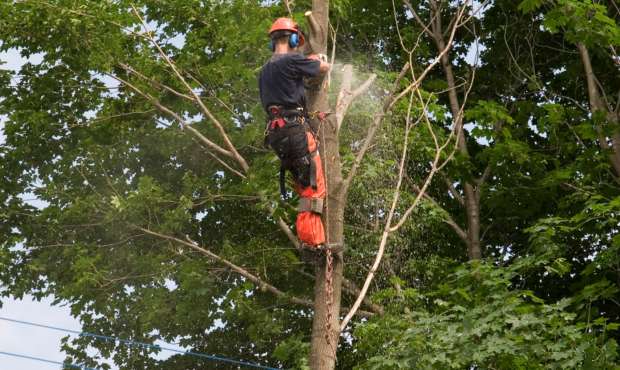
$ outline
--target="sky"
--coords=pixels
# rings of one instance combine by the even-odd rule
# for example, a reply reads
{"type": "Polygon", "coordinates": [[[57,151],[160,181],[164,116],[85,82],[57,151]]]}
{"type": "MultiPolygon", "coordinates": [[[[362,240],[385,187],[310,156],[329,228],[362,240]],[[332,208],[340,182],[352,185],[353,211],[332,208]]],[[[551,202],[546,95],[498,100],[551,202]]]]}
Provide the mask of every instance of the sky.
{"type": "MultiPolygon", "coordinates": [[[[32,327],[0,320],[0,352],[7,352],[47,359],[58,362],[63,362],[65,355],[60,350],[60,340],[67,333],[32,327]]],[[[12,298],[0,298],[2,305],[0,309],[0,318],[6,318],[25,321],[30,321],[42,324],[60,327],[73,330],[81,330],[80,322],[71,316],[68,307],[52,305],[53,298],[46,298],[37,302],[32,296],[28,295],[20,300],[12,298]]],[[[59,365],[49,364],[32,360],[12,357],[0,353],[0,370],[38,370],[59,369],[59,365]]],[[[16,50],[0,53],[0,69],[18,70],[27,60],[21,57],[16,50]]],[[[4,122],[0,116],[0,143],[4,142],[3,128],[4,122]]],[[[41,61],[41,55],[33,55],[28,61],[35,64],[41,61]]]]}
{"type": "MultiPolygon", "coordinates": [[[[0,352],[7,352],[47,359],[58,362],[63,362],[65,358],[64,354],[60,352],[60,340],[66,333],[9,322],[0,320],[0,352]]],[[[28,321],[80,331],[82,327],[77,320],[71,317],[68,307],[52,306],[52,298],[46,298],[37,303],[30,295],[21,300],[2,298],[3,306],[0,310],[0,318],[8,318],[17,320],[28,321]]],[[[59,369],[59,365],[50,364],[26,359],[11,357],[0,353],[0,370],[36,370],[59,369]]]]}

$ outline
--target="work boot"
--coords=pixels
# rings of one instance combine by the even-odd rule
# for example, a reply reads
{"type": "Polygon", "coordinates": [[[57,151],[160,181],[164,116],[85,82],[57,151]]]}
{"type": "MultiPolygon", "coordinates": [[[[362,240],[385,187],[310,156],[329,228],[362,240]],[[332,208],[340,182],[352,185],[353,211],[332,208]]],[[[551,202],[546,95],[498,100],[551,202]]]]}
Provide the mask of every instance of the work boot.
{"type": "Polygon", "coordinates": [[[320,252],[317,247],[302,243],[300,249],[299,248],[301,261],[303,262],[310,263],[316,263],[319,255],[320,255],[320,252]]]}

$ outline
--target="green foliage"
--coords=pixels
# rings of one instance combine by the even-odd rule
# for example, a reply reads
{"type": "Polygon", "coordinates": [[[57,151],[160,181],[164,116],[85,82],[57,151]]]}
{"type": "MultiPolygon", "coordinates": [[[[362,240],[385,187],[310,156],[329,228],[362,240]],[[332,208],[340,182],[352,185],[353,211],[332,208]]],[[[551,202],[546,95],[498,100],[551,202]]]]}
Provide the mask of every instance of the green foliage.
{"type": "Polygon", "coordinates": [[[570,42],[585,42],[588,46],[605,45],[620,45],[620,30],[614,18],[609,16],[607,7],[591,0],[561,0],[557,1],[539,0],[529,0],[521,2],[519,9],[525,12],[531,12],[539,8],[544,5],[548,5],[552,8],[545,15],[544,25],[552,32],[565,31],[565,35],[570,42]]]}
{"type": "MultiPolygon", "coordinates": [[[[0,69],[0,115],[3,141],[0,147],[0,295],[54,296],[58,304],[68,304],[87,331],[142,341],[170,340],[194,350],[287,368],[307,368],[312,310],[278,298],[207,257],[179,243],[145,234],[142,228],[197,242],[208,250],[269,282],[289,296],[312,297],[314,266],[303,262],[275,223],[278,217],[294,225],[294,202],[278,198],[278,159],[262,146],[265,115],[257,99],[256,74],[269,55],[265,33],[274,17],[287,14],[282,2],[254,0],[210,1],[195,0],[133,1],[56,0],[0,2],[0,49],[43,61],[24,64],[18,72],[0,69]],[[151,102],[108,76],[124,78],[191,122],[193,128],[220,143],[216,129],[191,102],[163,87],[187,93],[147,39],[131,8],[132,3],[142,12],[152,33],[225,129],[251,167],[243,177],[218,162],[173,119],[154,108],[151,102]],[[127,71],[120,64],[128,65],[153,81],[127,71]]],[[[406,223],[391,238],[370,292],[371,301],[383,305],[387,314],[356,323],[351,336],[339,342],[339,368],[456,368],[537,369],[551,368],[618,369],[620,238],[620,190],[606,150],[598,142],[601,134],[613,137],[617,126],[602,112],[592,114],[577,42],[588,47],[600,89],[611,107],[617,107],[619,26],[613,3],[570,0],[495,0],[455,34],[455,44],[447,55],[457,84],[454,91],[464,105],[464,142],[468,152],[454,150],[448,80],[441,64],[430,71],[419,89],[426,107],[414,96],[398,219],[417,196],[415,189],[428,175],[437,142],[449,141],[440,159],[451,159],[432,180],[427,193],[406,223]],[[472,186],[479,209],[484,263],[467,263],[466,241],[453,231],[469,227],[463,197],[466,183],[472,186]],[[473,74],[471,52],[474,39],[483,45],[477,70],[473,74]],[[473,79],[467,102],[462,98],[473,79]]],[[[388,90],[410,55],[403,50],[395,22],[406,47],[418,46],[411,57],[417,77],[436,56],[437,46],[401,3],[384,0],[331,0],[329,21],[336,29],[337,64],[332,73],[330,101],[335,103],[342,62],[355,64],[354,87],[372,72],[379,76],[371,89],[352,104],[338,137],[345,177],[388,90]]],[[[362,282],[375,255],[397,180],[409,104],[408,94],[388,112],[351,186],[343,215],[346,246],[344,276],[354,283],[362,282]]],[[[62,342],[69,359],[95,367],[110,359],[120,368],[178,369],[226,367],[180,355],[158,362],[150,352],[82,336],[62,342]]],[[[293,17],[307,27],[303,14],[312,2],[294,1],[293,17]]],[[[420,17],[430,20],[428,1],[409,1],[420,17]]],[[[444,2],[440,21],[448,26],[457,2],[444,2]]],[[[344,290],[343,307],[350,306],[356,295],[344,290]]],[[[413,81],[408,73],[398,86],[403,89],[413,81]]]]}
{"type": "Polygon", "coordinates": [[[552,303],[547,303],[530,291],[517,288],[514,283],[533,265],[531,261],[504,268],[492,266],[485,263],[459,267],[444,277],[444,282],[437,289],[422,293],[408,288],[405,300],[392,306],[396,311],[383,317],[358,326],[354,331],[361,353],[373,355],[355,368],[362,369],[455,369],[472,368],[519,369],[617,369],[618,350],[616,341],[607,337],[607,332],[616,330],[617,325],[603,320],[585,321],[578,318],[569,308],[576,300],[565,299],[552,303]]]}

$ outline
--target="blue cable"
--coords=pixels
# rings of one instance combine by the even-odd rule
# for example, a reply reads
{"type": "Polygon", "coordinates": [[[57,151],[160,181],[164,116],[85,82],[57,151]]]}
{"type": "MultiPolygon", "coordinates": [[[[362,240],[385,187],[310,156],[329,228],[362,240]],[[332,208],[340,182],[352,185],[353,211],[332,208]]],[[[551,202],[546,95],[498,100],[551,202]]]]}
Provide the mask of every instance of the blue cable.
{"type": "MultiPolygon", "coordinates": [[[[87,332],[83,332],[52,326],[14,319],[4,317],[0,317],[1,320],[26,325],[43,328],[70,333],[82,336],[98,339],[117,342],[130,346],[146,348],[173,352],[210,360],[229,363],[237,365],[250,367],[269,370],[280,370],[280,369],[227,358],[190,351],[184,351],[168,347],[164,347],[157,345],[147,343],[101,335],[87,332]]],[[[85,369],[86,370],[93,370],[91,369],[85,369]]]]}
{"type": "Polygon", "coordinates": [[[46,359],[34,357],[32,356],[24,355],[13,353],[0,351],[0,355],[4,355],[14,357],[48,363],[56,365],[60,365],[64,368],[69,367],[69,368],[85,370],[97,370],[99,369],[72,364],[54,361],[46,359]]]}

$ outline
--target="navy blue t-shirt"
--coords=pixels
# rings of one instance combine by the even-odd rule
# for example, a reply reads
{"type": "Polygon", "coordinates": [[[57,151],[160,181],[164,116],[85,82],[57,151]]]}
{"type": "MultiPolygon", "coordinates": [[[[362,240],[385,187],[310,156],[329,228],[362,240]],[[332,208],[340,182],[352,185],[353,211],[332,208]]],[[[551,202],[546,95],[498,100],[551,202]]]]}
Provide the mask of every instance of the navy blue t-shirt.
{"type": "Polygon", "coordinates": [[[286,54],[274,54],[270,60],[264,65],[260,73],[259,80],[259,88],[262,106],[266,109],[271,105],[282,105],[288,108],[305,107],[305,94],[303,80],[304,77],[315,77],[319,75],[320,71],[320,61],[309,59],[298,53],[288,53],[286,54]]]}

